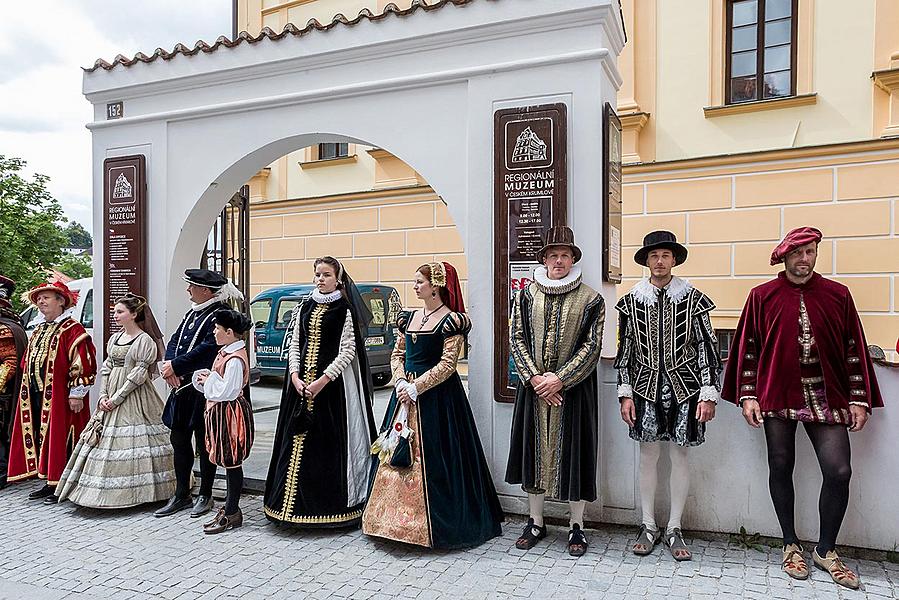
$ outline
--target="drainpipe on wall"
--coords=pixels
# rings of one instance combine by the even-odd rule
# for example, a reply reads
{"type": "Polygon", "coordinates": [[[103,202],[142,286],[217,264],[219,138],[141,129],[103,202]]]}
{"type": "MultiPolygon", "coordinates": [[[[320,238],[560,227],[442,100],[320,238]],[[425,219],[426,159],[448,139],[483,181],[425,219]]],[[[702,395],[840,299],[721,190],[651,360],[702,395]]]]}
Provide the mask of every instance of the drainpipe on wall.
{"type": "Polygon", "coordinates": [[[239,33],[238,28],[238,0],[232,0],[232,26],[231,39],[232,41],[237,39],[239,33]]]}

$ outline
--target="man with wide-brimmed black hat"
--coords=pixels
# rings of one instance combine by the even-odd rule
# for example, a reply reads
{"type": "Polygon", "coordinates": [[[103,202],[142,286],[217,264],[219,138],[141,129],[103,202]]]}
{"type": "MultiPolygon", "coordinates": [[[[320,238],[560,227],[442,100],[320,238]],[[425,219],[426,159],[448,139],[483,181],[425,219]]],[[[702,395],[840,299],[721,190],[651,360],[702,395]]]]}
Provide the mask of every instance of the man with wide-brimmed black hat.
{"type": "Polygon", "coordinates": [[[663,538],[673,557],[679,561],[690,560],[692,555],[681,534],[681,518],[686,502],[690,482],[688,448],[704,443],[705,423],[713,418],[720,388],[717,338],[709,317],[715,303],[687,281],[673,275],[671,269],[686,262],[688,251],[670,231],[654,231],[645,236],[642,247],[635,253],[634,262],[649,269],[650,274],[635,285],[616,305],[619,316],[619,345],[615,366],[618,371],[618,394],[622,419],[629,425],[630,437],[640,444],[640,467],[639,478],[643,522],[632,550],[636,555],[648,555],[663,538]],[[667,529],[664,533],[656,526],[654,508],[658,475],[657,464],[662,448],[662,442],[666,442],[671,464],[670,485],[670,511],[667,529]]]}
{"type": "Polygon", "coordinates": [[[27,337],[19,317],[13,309],[10,300],[15,289],[15,282],[7,277],[0,275],[0,489],[6,488],[10,445],[10,439],[15,409],[15,402],[21,382],[21,372],[20,365],[27,346],[27,337]]]}
{"type": "Polygon", "coordinates": [[[511,353],[518,373],[518,379],[506,476],[507,483],[518,484],[528,493],[530,518],[516,544],[519,549],[528,550],[547,534],[542,512],[545,498],[569,502],[570,512],[569,553],[574,556],[584,555],[588,542],[582,528],[585,503],[596,499],[597,424],[598,418],[596,365],[599,359],[606,306],[601,295],[581,281],[581,269],[576,264],[581,258],[581,250],[575,245],[573,231],[567,227],[552,227],[536,257],[541,264],[534,272],[534,282],[515,295],[510,332],[511,353]]]}
{"type": "Polygon", "coordinates": [[[163,414],[163,421],[171,430],[170,437],[175,454],[176,492],[166,505],[153,513],[158,517],[169,516],[192,506],[190,517],[197,518],[213,508],[212,489],[216,468],[210,461],[206,448],[204,415],[205,397],[192,386],[193,372],[211,368],[219,348],[215,340],[215,311],[228,308],[225,300],[237,292],[223,275],[206,269],[187,269],[183,278],[186,282],[192,305],[168,344],[160,372],[171,389],[163,414]],[[191,498],[190,481],[195,455],[194,440],[199,458],[200,476],[199,494],[194,502],[191,498]]]}

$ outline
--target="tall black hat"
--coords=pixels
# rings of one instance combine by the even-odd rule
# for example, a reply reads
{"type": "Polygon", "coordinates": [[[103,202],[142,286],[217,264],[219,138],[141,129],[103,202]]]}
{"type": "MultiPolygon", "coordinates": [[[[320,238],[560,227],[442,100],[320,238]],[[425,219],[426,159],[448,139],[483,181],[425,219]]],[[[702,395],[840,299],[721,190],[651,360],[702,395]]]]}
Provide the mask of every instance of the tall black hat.
{"type": "Polygon", "coordinates": [[[536,254],[536,261],[542,264],[546,253],[549,248],[553,246],[567,246],[572,250],[573,258],[573,262],[576,263],[582,258],[582,251],[574,244],[574,234],[570,227],[564,226],[556,226],[549,229],[545,237],[544,245],[536,254]]]}
{"type": "Polygon", "coordinates": [[[643,246],[635,253],[634,258],[635,262],[640,265],[645,267],[647,258],[650,252],[657,249],[667,249],[672,251],[676,260],[677,265],[683,264],[686,260],[688,253],[687,248],[677,242],[675,234],[669,231],[660,230],[651,232],[644,237],[643,246]]]}
{"type": "Polygon", "coordinates": [[[216,272],[205,269],[186,269],[183,279],[191,284],[216,290],[222,288],[228,281],[224,276],[216,272]]]}

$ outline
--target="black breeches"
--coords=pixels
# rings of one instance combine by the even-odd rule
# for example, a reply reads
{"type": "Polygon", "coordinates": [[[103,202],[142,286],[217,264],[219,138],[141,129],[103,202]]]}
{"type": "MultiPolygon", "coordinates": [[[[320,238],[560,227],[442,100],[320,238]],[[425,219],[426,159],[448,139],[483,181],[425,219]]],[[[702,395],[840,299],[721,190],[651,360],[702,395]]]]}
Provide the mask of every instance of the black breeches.
{"type": "Polygon", "coordinates": [[[216,467],[209,459],[209,455],[205,445],[205,427],[196,427],[193,433],[189,430],[171,430],[170,437],[174,452],[174,464],[177,483],[175,495],[182,498],[190,496],[190,478],[194,462],[194,457],[198,454],[201,478],[199,495],[211,496],[216,467]],[[196,444],[196,454],[194,448],[194,440],[196,444]]]}
{"type": "Polygon", "coordinates": [[[231,515],[235,513],[239,510],[239,503],[240,497],[243,487],[243,483],[244,479],[242,466],[226,470],[227,493],[224,510],[226,515],[231,515]]]}
{"type": "MultiPolygon", "coordinates": [[[[804,423],[804,428],[814,448],[823,477],[823,483],[819,498],[819,509],[820,527],[818,551],[822,556],[834,548],[836,541],[849,500],[849,484],[851,476],[851,450],[847,428],[842,425],[832,425],[821,423],[804,423]]],[[[783,534],[784,544],[799,543],[795,530],[794,519],[795,494],[793,484],[793,473],[795,462],[795,434],[799,422],[769,417],[764,421],[769,467],[769,488],[774,506],[783,534]]]]}

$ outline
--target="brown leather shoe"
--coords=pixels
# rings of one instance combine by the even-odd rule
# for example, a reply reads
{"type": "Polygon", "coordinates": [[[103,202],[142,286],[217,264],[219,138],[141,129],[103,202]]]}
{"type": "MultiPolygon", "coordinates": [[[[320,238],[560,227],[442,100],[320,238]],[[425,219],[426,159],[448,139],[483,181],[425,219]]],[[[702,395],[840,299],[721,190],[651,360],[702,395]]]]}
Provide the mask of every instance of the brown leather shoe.
{"type": "Polygon", "coordinates": [[[211,520],[203,524],[204,530],[209,527],[214,526],[224,515],[224,506],[223,508],[218,509],[211,520]]]}
{"type": "Polygon", "coordinates": [[[225,515],[223,509],[221,509],[215,521],[204,526],[204,534],[216,534],[224,532],[230,529],[241,527],[243,519],[242,513],[239,509],[236,513],[229,515],[225,515]]]}

